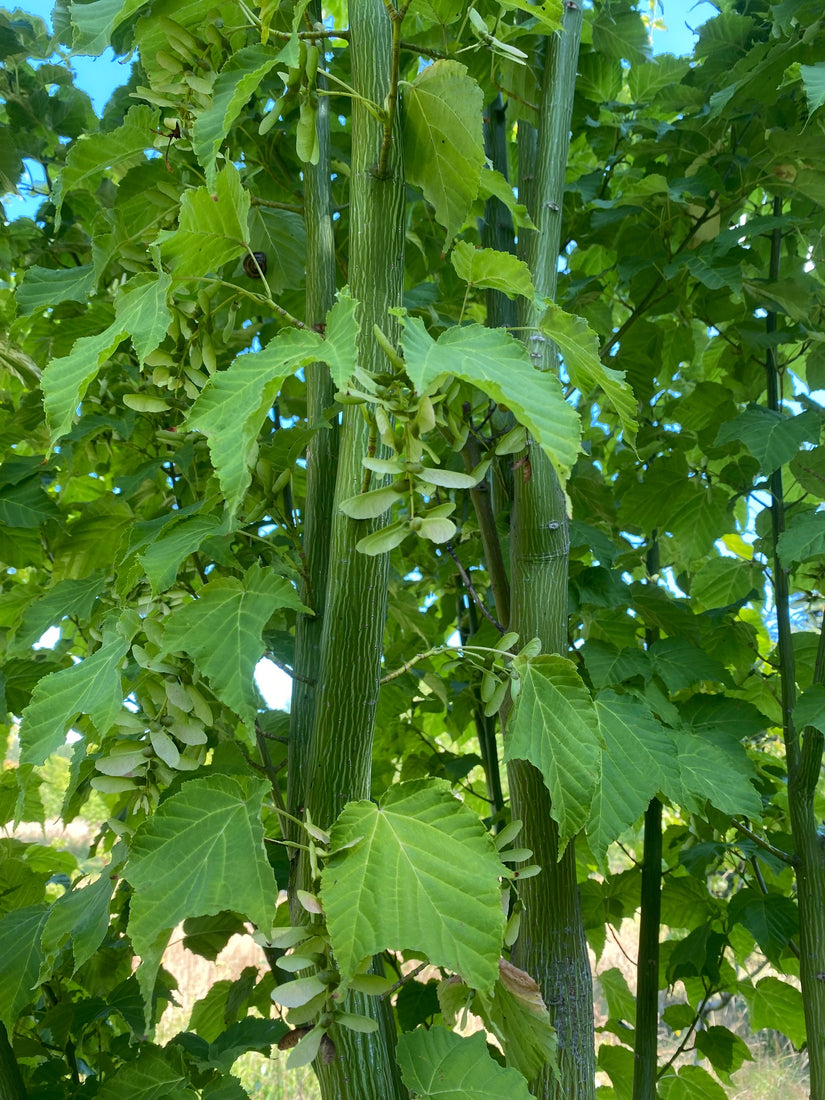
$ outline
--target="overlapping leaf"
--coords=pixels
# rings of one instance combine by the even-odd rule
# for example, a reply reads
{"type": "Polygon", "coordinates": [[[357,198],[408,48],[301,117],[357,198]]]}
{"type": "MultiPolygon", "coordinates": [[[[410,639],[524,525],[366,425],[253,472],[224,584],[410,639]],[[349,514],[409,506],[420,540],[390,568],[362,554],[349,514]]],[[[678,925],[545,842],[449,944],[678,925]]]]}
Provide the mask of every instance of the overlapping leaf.
{"type": "Polygon", "coordinates": [[[104,172],[121,173],[142,160],[146,149],[152,147],[153,136],[152,131],[158,126],[158,110],[146,105],[131,107],[121,127],[111,131],[82,137],[72,144],[64,166],[55,183],[53,198],[56,211],[56,228],[60,223],[60,212],[65,195],[78,188],[95,189],[104,172]]]}
{"type": "Polygon", "coordinates": [[[195,660],[217,696],[249,724],[253,723],[259,701],[254,684],[254,670],[264,651],[262,629],[275,610],[288,607],[309,612],[300,601],[294,587],[288,580],[256,565],[248,571],[243,581],[233,577],[218,578],[205,586],[196,600],[177,609],[164,621],[164,642],[165,652],[186,652],[195,660]]]}
{"type": "Polygon", "coordinates": [[[346,805],[333,828],[331,846],[334,853],[323,872],[321,894],[335,957],[344,979],[350,977],[363,958],[388,948],[420,950],[435,964],[457,972],[471,985],[489,991],[496,981],[504,926],[503,916],[497,902],[502,867],[492,841],[476,815],[452,796],[448,784],[438,781],[416,781],[392,786],[378,803],[356,802],[346,805]]]}
{"type": "Polygon", "coordinates": [[[243,187],[238,170],[233,164],[229,164],[216,175],[214,188],[202,187],[184,192],[176,230],[162,232],[157,239],[164,262],[169,266],[175,279],[198,278],[216,270],[229,261],[238,258],[247,251],[248,241],[247,223],[250,205],[250,197],[243,187]]]}
{"type": "Polygon", "coordinates": [[[275,881],[264,850],[260,808],[270,789],[267,782],[246,776],[214,775],[189,781],[160,804],[154,815],[138,829],[131,843],[129,860],[122,873],[135,889],[130,907],[129,930],[137,954],[143,955],[163,933],[188,917],[208,915],[225,910],[236,911],[268,931],[273,918],[276,893],[275,881]]]}
{"type": "Polygon", "coordinates": [[[517,420],[527,428],[553,463],[564,481],[575,460],[579,449],[580,425],[578,414],[564,399],[559,383],[551,373],[535,370],[524,346],[505,331],[474,325],[447,329],[435,342],[419,318],[407,318],[402,335],[402,345],[407,373],[420,394],[435,389],[444,375],[452,375],[474,384],[494,400],[511,409],[517,420]]]}
{"type": "Polygon", "coordinates": [[[233,514],[240,506],[251,479],[250,468],[257,452],[257,435],[284,381],[299,368],[320,358],[324,342],[320,335],[309,330],[284,330],[262,350],[238,356],[228,369],[213,376],[204,388],[189,414],[188,426],[207,435],[210,454],[228,507],[233,514]]]}
{"type": "Polygon", "coordinates": [[[422,189],[425,197],[433,205],[438,222],[446,228],[448,241],[457,233],[478,193],[480,175],[485,160],[482,135],[483,92],[464,66],[452,60],[440,60],[422,70],[411,85],[404,87],[405,125],[405,167],[408,181],[422,189]]]}
{"type": "Polygon", "coordinates": [[[404,1082],[416,1097],[444,1100],[529,1100],[529,1092],[525,1078],[515,1070],[500,1066],[489,1054],[484,1034],[478,1033],[465,1038],[441,1026],[425,1030],[420,1028],[400,1036],[398,1043],[398,1059],[404,1082]]]}
{"type": "Polygon", "coordinates": [[[48,756],[63,744],[66,733],[79,714],[88,714],[101,736],[109,729],[121,707],[123,699],[119,666],[129,647],[129,642],[116,636],[106,642],[92,654],[72,666],[50,674],[38,681],[29,704],[23,712],[20,730],[21,763],[42,764],[48,756]]]}
{"type": "Polygon", "coordinates": [[[241,110],[279,59],[280,52],[264,45],[249,45],[230,56],[218,75],[212,90],[212,103],[210,108],[197,115],[193,130],[193,149],[200,163],[206,171],[207,185],[213,186],[215,178],[215,160],[219,147],[241,110]]]}
{"type": "Polygon", "coordinates": [[[18,1013],[32,998],[37,981],[43,956],[40,938],[50,909],[44,903],[15,909],[0,918],[0,957],[3,961],[0,967],[0,1020],[10,1033],[13,1029],[18,1013]]]}
{"type": "Polygon", "coordinates": [[[590,695],[571,662],[558,656],[544,655],[528,661],[517,661],[522,683],[517,700],[509,718],[505,747],[505,760],[521,759],[529,761],[540,771],[552,798],[552,815],[559,825],[560,842],[563,847],[588,821],[592,801],[599,785],[601,773],[601,738],[598,716],[590,695]]]}
{"type": "Polygon", "coordinates": [[[637,699],[604,691],[596,701],[600,732],[604,742],[601,782],[592,801],[587,826],[588,843],[597,859],[606,869],[605,860],[608,846],[641,817],[652,797],[661,791],[669,794],[679,792],[680,777],[677,753],[672,734],[637,699]]]}
{"type": "Polygon", "coordinates": [[[571,381],[586,397],[594,387],[600,388],[618,415],[626,438],[632,442],[635,438],[637,427],[637,403],[624,372],[602,364],[598,351],[598,338],[584,318],[568,313],[549,301],[540,324],[541,331],[553,340],[562,356],[571,381]]]}

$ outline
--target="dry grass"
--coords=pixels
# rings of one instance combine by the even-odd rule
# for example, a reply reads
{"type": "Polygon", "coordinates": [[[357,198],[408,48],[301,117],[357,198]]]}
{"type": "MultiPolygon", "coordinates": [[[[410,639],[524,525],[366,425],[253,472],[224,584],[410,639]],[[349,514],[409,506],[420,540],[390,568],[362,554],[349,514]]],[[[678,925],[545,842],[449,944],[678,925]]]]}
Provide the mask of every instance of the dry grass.
{"type": "MultiPolygon", "coordinates": [[[[254,966],[263,974],[267,967],[262,951],[250,936],[234,935],[213,963],[183,947],[181,929],[174,934],[164,957],[162,966],[176,978],[178,986],[177,1004],[169,1007],[161,1018],[157,1036],[158,1042],[165,1043],[187,1027],[194,1003],[204,996],[216,981],[237,979],[246,967],[254,966]]],[[[274,1049],[270,1059],[250,1051],[235,1063],[232,1073],[240,1079],[243,1086],[254,1100],[319,1100],[320,1094],[312,1069],[288,1070],[284,1067],[287,1055],[274,1049]]]]}

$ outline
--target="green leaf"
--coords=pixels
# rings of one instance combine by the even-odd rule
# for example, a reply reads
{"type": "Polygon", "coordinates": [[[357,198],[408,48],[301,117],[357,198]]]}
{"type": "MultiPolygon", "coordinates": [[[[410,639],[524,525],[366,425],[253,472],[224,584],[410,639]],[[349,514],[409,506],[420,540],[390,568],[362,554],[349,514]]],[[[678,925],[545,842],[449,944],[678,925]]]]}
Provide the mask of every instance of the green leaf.
{"type": "Polygon", "coordinates": [[[796,730],[800,730],[809,724],[825,733],[825,686],[819,685],[813,685],[804,691],[798,699],[793,712],[793,719],[796,730]]]}
{"type": "Polygon", "coordinates": [[[453,796],[446,781],[415,781],[390,787],[377,806],[370,802],[351,802],[343,810],[332,829],[331,847],[333,854],[322,872],[321,898],[336,960],[344,979],[352,977],[363,958],[388,948],[424,951],[431,963],[460,973],[471,986],[490,990],[496,981],[505,920],[498,899],[502,866],[492,841],[477,816],[453,796]]]}
{"type": "Polygon", "coordinates": [[[97,1100],[122,1100],[126,1096],[131,1100],[156,1100],[175,1095],[181,1097],[185,1095],[181,1087],[186,1077],[172,1047],[167,1051],[148,1043],[140,1049],[136,1060],[123,1062],[116,1071],[109,1075],[97,1093],[97,1100]]]}
{"type": "Polygon", "coordinates": [[[805,491],[811,493],[817,500],[825,500],[825,446],[818,446],[811,449],[802,450],[793,458],[790,464],[791,472],[805,491]]]}
{"type": "Polygon", "coordinates": [[[197,114],[193,129],[193,150],[199,162],[206,171],[207,187],[213,187],[215,182],[215,159],[220,145],[227,135],[233,123],[249,99],[257,90],[264,77],[270,72],[284,51],[291,49],[288,44],[281,52],[260,44],[247,46],[230,55],[228,60],[219,73],[213,87],[211,107],[197,114]]]}
{"type": "Polygon", "coordinates": [[[164,338],[172,317],[166,301],[171,284],[171,277],[163,272],[159,274],[146,272],[136,275],[121,288],[116,299],[116,324],[130,335],[135,352],[141,364],[150,353],[155,350],[164,338]]]}
{"type": "Polygon", "coordinates": [[[304,218],[295,211],[274,209],[253,205],[249,210],[248,225],[249,245],[252,250],[263,252],[267,259],[266,278],[273,295],[282,293],[284,289],[298,287],[304,283],[306,263],[306,230],[304,218]]]}
{"type": "Polygon", "coordinates": [[[775,977],[764,977],[753,986],[748,982],[740,983],[739,989],[748,1004],[750,1030],[754,1033],[764,1028],[780,1031],[787,1036],[798,1049],[802,1048],[806,1041],[806,1031],[802,995],[797,988],[775,977]]]}
{"type": "MultiPolygon", "coordinates": [[[[99,947],[107,934],[109,923],[109,904],[117,883],[117,875],[113,872],[122,864],[123,854],[117,859],[113,859],[92,885],[76,884],[52,905],[42,936],[42,945],[45,956],[43,970],[52,965],[64,944],[71,940],[75,972],[84,965],[99,947]]],[[[49,973],[41,973],[41,980],[45,980],[49,973]]]]}
{"type": "Polygon", "coordinates": [[[625,378],[625,372],[604,365],[599,357],[597,336],[582,317],[567,313],[548,300],[546,310],[540,322],[540,331],[554,342],[562,356],[571,381],[582,393],[585,399],[595,386],[600,388],[619,417],[626,439],[631,442],[635,439],[637,428],[637,403],[632,390],[625,378]]]}
{"type": "Polygon", "coordinates": [[[215,516],[192,516],[184,519],[172,526],[170,533],[152,542],[147,549],[138,556],[152,587],[152,593],[156,595],[166,590],[174,584],[179,566],[184,559],[197,550],[206,538],[228,533],[228,526],[226,520],[222,521],[215,516]]]}
{"type": "Polygon", "coordinates": [[[537,20],[540,26],[545,29],[546,33],[550,33],[561,30],[562,0],[543,0],[535,5],[527,0],[498,0],[502,7],[507,9],[520,11],[537,20]]]}
{"type": "Polygon", "coordinates": [[[594,688],[597,690],[638,677],[648,681],[651,674],[649,658],[645,652],[635,647],[628,647],[619,651],[616,647],[597,639],[589,639],[580,651],[584,657],[586,667],[594,688]]]}
{"type": "Polygon", "coordinates": [[[408,182],[421,188],[425,197],[434,207],[437,220],[446,228],[448,242],[461,227],[478,192],[480,176],[485,160],[482,131],[483,92],[464,66],[455,61],[439,60],[423,69],[412,83],[404,86],[404,109],[405,165],[408,182]]]}
{"type": "Polygon", "coordinates": [[[783,564],[790,567],[795,563],[802,563],[818,557],[825,553],[825,511],[794,516],[788,527],[779,537],[777,544],[778,555],[783,564]]]}
{"type": "Polygon", "coordinates": [[[357,342],[360,330],[357,318],[358,303],[350,297],[347,287],[338,291],[336,303],[327,315],[323,359],[328,364],[334,384],[340,390],[345,390],[350,379],[356,374],[358,367],[358,353],[357,342]]]}
{"type": "Polygon", "coordinates": [[[485,169],[481,174],[479,184],[479,198],[486,200],[492,197],[498,198],[511,213],[515,228],[520,229],[524,228],[534,230],[536,226],[530,217],[526,207],[523,203],[519,203],[514,194],[512,185],[501,172],[489,169],[485,169]]]}
{"type": "Polygon", "coordinates": [[[726,732],[716,735],[679,734],[676,738],[683,791],[681,801],[691,811],[703,813],[706,799],[724,813],[744,815],[758,820],[762,814],[762,804],[758,792],[751,782],[755,775],[753,766],[741,744],[726,732]]]}
{"type": "Polygon", "coordinates": [[[727,1100],[728,1095],[715,1079],[702,1067],[686,1065],[681,1067],[676,1075],[664,1074],[659,1083],[659,1092],[663,1100],[727,1100]]]}
{"type": "Polygon", "coordinates": [[[85,303],[92,294],[95,286],[94,265],[89,264],[68,268],[48,269],[36,265],[28,268],[15,294],[21,316],[42,308],[51,308],[63,301],[73,301],[85,303]]]}
{"type": "Polygon", "coordinates": [[[86,54],[96,56],[102,53],[109,44],[112,33],[116,28],[147,4],[147,0],[95,0],[88,4],[71,4],[71,19],[76,31],[73,42],[74,52],[81,55],[86,54]]]}
{"type": "Polygon", "coordinates": [[[644,62],[650,53],[650,42],[645,24],[637,11],[620,11],[615,15],[608,9],[601,12],[593,23],[593,48],[615,60],[629,61],[633,65],[644,62]]]}
{"type": "Polygon", "coordinates": [[[755,563],[728,557],[718,557],[707,560],[695,573],[691,582],[690,594],[700,607],[707,609],[717,609],[740,603],[755,590],[759,591],[764,583],[761,570],[755,563]]]}
{"type": "Polygon", "coordinates": [[[543,655],[525,662],[516,657],[514,663],[521,676],[521,689],[509,719],[505,745],[505,760],[525,759],[539,769],[552,799],[552,815],[559,825],[560,849],[586,825],[601,776],[601,746],[598,713],[572,662],[555,655],[543,655]]]}
{"type": "Polygon", "coordinates": [[[746,1060],[753,1061],[753,1057],[746,1043],[737,1035],[724,1026],[713,1025],[696,1031],[695,1040],[696,1049],[711,1062],[714,1069],[728,1084],[732,1084],[729,1075],[739,1069],[746,1060]]]}
{"type": "Polygon", "coordinates": [[[8,652],[14,654],[30,649],[50,627],[57,625],[67,616],[75,615],[85,620],[90,616],[95,602],[103,587],[104,577],[103,572],[96,572],[81,580],[68,579],[57,583],[26,607],[12,641],[8,646],[8,652]]]}
{"type": "Polygon", "coordinates": [[[101,736],[110,728],[121,707],[123,699],[119,666],[129,647],[129,641],[117,637],[106,642],[95,652],[72,666],[50,674],[38,681],[29,704],[23,712],[20,730],[21,764],[41,764],[64,743],[66,732],[79,714],[87,714],[101,736]]]}
{"type": "Polygon", "coordinates": [[[55,229],[59,228],[62,203],[68,193],[79,188],[95,191],[104,173],[109,170],[116,178],[145,159],[145,150],[152,147],[153,131],[158,125],[158,110],[146,105],[131,107],[121,127],[108,132],[82,136],[71,144],[65,164],[56,181],[52,198],[55,208],[55,229]]]}
{"type": "Polygon", "coordinates": [[[251,197],[243,188],[238,170],[233,164],[229,164],[216,175],[215,188],[203,187],[185,191],[181,205],[177,230],[160,232],[155,243],[160,244],[163,260],[170,268],[175,279],[197,278],[217,270],[221,266],[245,253],[248,247],[248,233],[247,224],[251,197]]]}
{"type": "Polygon", "coordinates": [[[123,875],[135,889],[130,905],[129,930],[137,954],[142,955],[162,934],[188,917],[212,915],[228,909],[250,919],[261,928],[270,929],[274,915],[276,884],[265,854],[261,819],[262,805],[270,790],[268,783],[248,776],[215,775],[187,781],[161,803],[153,815],[136,830],[123,875]]]}
{"type": "Polygon", "coordinates": [[[608,1018],[617,1022],[623,1021],[631,1027],[635,1024],[636,1012],[636,1006],[635,999],[627,984],[625,977],[616,966],[598,974],[599,985],[606,998],[608,1007],[608,1018]]]}
{"type": "Polygon", "coordinates": [[[602,756],[602,779],[592,801],[587,829],[588,842],[595,857],[604,869],[608,846],[643,815],[652,797],[659,792],[674,793],[680,790],[680,777],[677,753],[672,734],[656,719],[649,709],[630,696],[604,692],[597,699],[595,704],[604,745],[602,756]],[[634,782],[627,782],[632,774],[634,782]]]}
{"type": "Polygon", "coordinates": [[[796,904],[789,898],[776,894],[764,894],[752,888],[746,888],[737,892],[731,900],[728,911],[730,923],[743,925],[751,934],[769,961],[778,966],[780,957],[788,942],[799,931],[799,913],[796,904]]]}
{"type": "Polygon", "coordinates": [[[818,442],[820,431],[819,418],[810,410],[792,417],[788,417],[759,405],[750,404],[740,415],[724,424],[719,430],[716,440],[717,445],[739,440],[759,462],[763,473],[769,474],[795,457],[803,442],[818,442]]]}
{"type": "Polygon", "coordinates": [[[535,370],[523,345],[505,331],[490,329],[477,325],[449,328],[434,342],[419,318],[407,318],[403,326],[402,343],[407,373],[420,394],[436,389],[444,375],[452,375],[475,385],[494,400],[510,408],[518,421],[525,425],[548,456],[564,481],[577,456],[579,448],[580,424],[577,413],[564,399],[558,380],[549,373],[535,370]]]}
{"type": "Polygon", "coordinates": [[[243,581],[234,577],[220,577],[204,586],[197,599],[175,610],[164,620],[163,653],[185,652],[195,659],[216,695],[248,724],[252,726],[259,703],[254,683],[254,668],[264,653],[263,628],[276,609],[287,607],[312,614],[300,601],[294,587],[283,577],[256,564],[247,573],[243,581]]]}
{"type": "Polygon", "coordinates": [[[535,294],[531,275],[527,264],[508,253],[489,248],[478,249],[463,240],[455,245],[451,255],[451,262],[459,277],[473,286],[498,290],[502,292],[512,299],[520,294],[532,300],[535,294]]]}
{"type": "Polygon", "coordinates": [[[683,638],[664,638],[654,642],[649,651],[653,672],[660,676],[669,692],[674,694],[701,681],[727,682],[729,678],[726,670],[721,663],[712,658],[683,638]]]}
{"type": "Polygon", "coordinates": [[[527,1081],[516,1070],[502,1067],[490,1056],[483,1032],[464,1037],[437,1025],[427,1030],[420,1028],[398,1037],[397,1055],[403,1081],[416,1097],[443,1100],[529,1100],[527,1081]]]}
{"type": "Polygon", "coordinates": [[[808,104],[809,113],[813,113],[825,104],[825,61],[812,65],[799,64],[799,69],[808,104]]]}
{"type": "Polygon", "coordinates": [[[284,381],[298,369],[322,357],[324,341],[316,332],[289,329],[281,331],[262,351],[238,355],[228,369],[211,376],[189,414],[188,426],[207,435],[210,453],[230,514],[238,511],[251,479],[250,466],[254,465],[257,454],[257,435],[284,381]]]}
{"type": "Polygon", "coordinates": [[[116,320],[103,331],[93,336],[85,336],[77,340],[68,356],[51,360],[43,373],[41,383],[44,400],[44,406],[52,444],[70,430],[75,413],[89,385],[96,376],[101,366],[112,354],[127,334],[116,320]]]}
{"type": "Polygon", "coordinates": [[[0,968],[0,1022],[4,1023],[9,1033],[13,1031],[17,1016],[23,1007],[31,1001],[37,983],[43,956],[41,945],[41,935],[50,910],[47,905],[33,905],[13,910],[0,918],[0,959],[4,960],[0,968]]]}
{"type": "MultiPolygon", "coordinates": [[[[557,1037],[538,986],[532,977],[502,958],[499,963],[500,977],[491,996],[477,992],[472,1003],[473,1011],[479,1014],[487,1027],[501,1043],[507,1065],[520,1073],[531,1083],[545,1066],[550,1065],[555,1075],[557,1071],[557,1037]]],[[[467,1003],[468,991],[465,986],[462,1006],[467,1003]]]]}
{"type": "Polygon", "coordinates": [[[77,340],[68,356],[51,360],[43,373],[41,384],[44,396],[44,404],[53,442],[68,432],[77,408],[100,368],[127,335],[131,336],[133,345],[140,361],[158,346],[165,335],[171,318],[165,299],[172,280],[165,274],[143,273],[134,277],[122,287],[116,300],[116,319],[104,332],[77,340]]]}
{"type": "Polygon", "coordinates": [[[0,488],[0,523],[13,528],[37,528],[43,523],[58,516],[59,512],[52,498],[47,495],[42,488],[39,478],[31,478],[15,485],[7,485],[0,488]]]}

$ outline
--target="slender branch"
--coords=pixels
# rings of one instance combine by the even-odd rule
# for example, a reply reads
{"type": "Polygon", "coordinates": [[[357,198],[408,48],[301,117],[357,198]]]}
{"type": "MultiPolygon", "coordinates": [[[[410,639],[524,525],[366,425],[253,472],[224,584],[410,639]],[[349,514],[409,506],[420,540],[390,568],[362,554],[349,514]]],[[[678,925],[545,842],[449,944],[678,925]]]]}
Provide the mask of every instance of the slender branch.
{"type": "Polygon", "coordinates": [[[415,53],[437,60],[448,59],[450,54],[433,48],[424,46],[404,40],[400,40],[399,45],[402,50],[415,53]]]}
{"type": "Polygon", "coordinates": [[[380,679],[379,683],[383,685],[396,679],[412,669],[419,662],[432,656],[437,655],[445,651],[449,647],[443,646],[439,646],[422,653],[416,655],[399,668],[387,674],[380,679]]]}
{"type": "Polygon", "coordinates": [[[304,214],[305,208],[302,204],[293,204],[275,201],[252,196],[250,205],[283,210],[304,214]]]}
{"type": "Polygon", "coordinates": [[[266,658],[292,679],[300,681],[311,686],[315,686],[315,680],[305,676],[295,670],[275,656],[270,650],[265,653],[266,658]]]}
{"type": "Polygon", "coordinates": [[[479,595],[473,585],[469,575],[459,559],[453,547],[451,542],[446,542],[445,547],[455,563],[465,587],[483,614],[494,627],[503,635],[506,631],[499,621],[488,611],[479,595]]]}
{"type": "Polygon", "coordinates": [[[428,962],[423,962],[407,974],[402,976],[393,986],[382,995],[385,998],[389,998],[403,986],[408,982],[413,979],[431,964],[428,962]]]}
{"type": "Polygon", "coordinates": [[[744,824],[735,818],[732,818],[732,823],[735,828],[759,847],[768,852],[776,858],[791,865],[795,865],[797,862],[796,858],[790,854],[773,846],[770,842],[760,836],[744,824]]]}
{"type": "Polygon", "coordinates": [[[406,0],[397,11],[393,6],[391,0],[384,0],[392,25],[392,56],[389,92],[387,98],[382,142],[377,166],[373,174],[379,179],[386,179],[388,174],[388,166],[397,110],[401,39],[401,26],[412,0],[406,0]]]}
{"type": "Polygon", "coordinates": [[[673,1065],[676,1060],[685,1049],[695,1030],[697,1025],[702,1018],[706,1007],[712,995],[713,990],[709,990],[704,996],[689,1027],[686,1032],[684,1037],[670,1058],[663,1065],[657,1074],[657,1080],[660,1080],[668,1069],[673,1065]]]}

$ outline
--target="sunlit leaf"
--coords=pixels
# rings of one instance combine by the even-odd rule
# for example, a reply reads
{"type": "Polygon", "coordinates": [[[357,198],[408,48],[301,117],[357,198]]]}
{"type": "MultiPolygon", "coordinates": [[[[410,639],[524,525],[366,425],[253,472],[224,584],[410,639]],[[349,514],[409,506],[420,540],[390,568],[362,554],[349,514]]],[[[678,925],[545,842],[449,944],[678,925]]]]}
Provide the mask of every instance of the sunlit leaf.
{"type": "Polygon", "coordinates": [[[530,1100],[526,1079],[514,1069],[502,1067],[490,1056],[483,1032],[463,1037],[443,1027],[438,1026],[427,1029],[419,1028],[398,1038],[398,1059],[404,1082],[416,1097],[446,1100],[530,1100]]]}
{"type": "Polygon", "coordinates": [[[344,977],[351,977],[363,958],[388,948],[422,950],[432,962],[458,972],[472,985],[488,990],[496,980],[505,918],[495,903],[501,867],[493,842],[478,818],[452,795],[446,782],[417,781],[391,786],[379,804],[358,801],[345,806],[332,830],[331,846],[333,854],[322,873],[321,895],[335,957],[344,977]]]}

